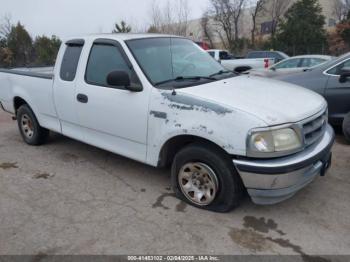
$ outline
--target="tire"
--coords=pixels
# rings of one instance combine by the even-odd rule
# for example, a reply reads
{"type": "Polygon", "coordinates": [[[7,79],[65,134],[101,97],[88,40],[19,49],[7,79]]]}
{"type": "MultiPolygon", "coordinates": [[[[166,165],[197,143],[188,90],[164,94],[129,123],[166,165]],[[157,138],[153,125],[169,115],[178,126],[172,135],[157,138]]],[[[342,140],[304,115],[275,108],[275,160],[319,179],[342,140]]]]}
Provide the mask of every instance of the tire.
{"type": "Polygon", "coordinates": [[[343,123],[343,132],[346,139],[349,144],[350,142],[350,113],[348,113],[345,117],[343,123]]]}
{"type": "Polygon", "coordinates": [[[29,145],[37,146],[42,144],[45,143],[49,135],[49,130],[42,128],[39,124],[35,115],[31,109],[28,105],[22,105],[17,111],[17,121],[19,130],[24,141],[25,142],[29,145]]]}
{"type": "Polygon", "coordinates": [[[229,157],[214,146],[203,144],[193,144],[184,148],[177,153],[174,159],[172,166],[171,178],[172,188],[178,198],[195,207],[216,212],[228,212],[238,206],[244,192],[244,186],[232,162],[229,157]],[[198,201],[203,191],[208,192],[208,197],[204,196],[198,201]],[[198,194],[191,192],[192,188],[196,190],[198,194]],[[197,175],[201,177],[197,179],[193,177],[197,175]],[[202,192],[198,193],[199,188],[202,188],[202,192]],[[191,179],[187,178],[190,174],[191,179]],[[192,170],[200,170],[194,172],[192,170]]]}

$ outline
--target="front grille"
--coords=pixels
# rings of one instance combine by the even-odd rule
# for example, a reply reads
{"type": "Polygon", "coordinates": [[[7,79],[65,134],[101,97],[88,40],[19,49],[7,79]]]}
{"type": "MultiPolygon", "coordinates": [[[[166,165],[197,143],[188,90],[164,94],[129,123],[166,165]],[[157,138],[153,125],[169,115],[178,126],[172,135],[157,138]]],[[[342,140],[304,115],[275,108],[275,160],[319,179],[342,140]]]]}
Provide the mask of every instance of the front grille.
{"type": "Polygon", "coordinates": [[[320,139],[323,135],[326,129],[327,121],[327,109],[323,114],[319,115],[315,118],[303,124],[303,132],[305,144],[307,146],[309,146],[313,144],[320,139]]]}

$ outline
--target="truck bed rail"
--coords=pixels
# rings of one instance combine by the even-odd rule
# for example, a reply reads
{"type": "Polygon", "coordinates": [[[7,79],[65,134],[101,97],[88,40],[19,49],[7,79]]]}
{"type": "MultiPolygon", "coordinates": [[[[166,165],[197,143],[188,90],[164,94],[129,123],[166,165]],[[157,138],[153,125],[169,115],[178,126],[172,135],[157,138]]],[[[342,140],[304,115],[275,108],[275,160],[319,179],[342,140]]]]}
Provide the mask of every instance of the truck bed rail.
{"type": "Polygon", "coordinates": [[[20,75],[24,76],[40,78],[47,79],[51,79],[52,81],[54,74],[52,73],[41,73],[33,71],[26,70],[12,69],[0,69],[0,73],[4,73],[20,75]]]}

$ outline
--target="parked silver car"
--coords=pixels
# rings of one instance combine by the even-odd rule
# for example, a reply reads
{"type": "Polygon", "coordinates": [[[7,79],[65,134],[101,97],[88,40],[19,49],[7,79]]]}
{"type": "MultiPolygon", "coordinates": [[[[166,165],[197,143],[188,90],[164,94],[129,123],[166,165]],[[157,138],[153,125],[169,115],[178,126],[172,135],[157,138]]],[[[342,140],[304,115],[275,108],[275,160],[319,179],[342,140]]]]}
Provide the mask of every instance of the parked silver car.
{"type": "Polygon", "coordinates": [[[331,56],[317,55],[304,55],[300,56],[297,56],[286,59],[276,64],[271,66],[267,69],[263,68],[253,69],[247,72],[248,74],[258,76],[268,77],[272,77],[294,73],[304,71],[305,69],[312,68],[328,61],[329,61],[335,58],[331,56]]]}
{"type": "MultiPolygon", "coordinates": [[[[328,103],[329,107],[329,120],[334,125],[342,126],[344,134],[348,141],[350,142],[350,53],[347,54],[318,66],[301,72],[287,75],[277,76],[276,79],[299,85],[312,90],[324,96],[328,103]]],[[[306,104],[309,101],[305,101],[306,104]]]]}

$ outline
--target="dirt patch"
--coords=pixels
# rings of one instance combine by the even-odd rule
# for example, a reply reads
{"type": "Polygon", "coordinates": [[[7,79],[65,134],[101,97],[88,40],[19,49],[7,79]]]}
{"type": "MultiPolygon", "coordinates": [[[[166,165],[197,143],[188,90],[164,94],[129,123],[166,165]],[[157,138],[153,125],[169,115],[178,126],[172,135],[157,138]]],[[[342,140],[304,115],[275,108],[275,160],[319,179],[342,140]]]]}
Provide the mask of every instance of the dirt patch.
{"type": "Polygon", "coordinates": [[[48,257],[48,254],[41,252],[39,252],[39,253],[35,255],[32,257],[31,256],[30,262],[38,262],[42,261],[48,257]]]}
{"type": "Polygon", "coordinates": [[[52,175],[48,173],[38,173],[32,177],[34,178],[32,179],[48,179],[53,177],[55,175],[52,175]]]}
{"type": "Polygon", "coordinates": [[[0,169],[7,170],[7,169],[11,169],[18,168],[17,162],[12,162],[14,163],[9,162],[5,162],[0,164],[0,169]]]}
{"type": "Polygon", "coordinates": [[[250,229],[240,229],[232,228],[229,233],[229,235],[234,242],[240,246],[250,250],[250,251],[257,252],[261,252],[267,250],[271,248],[270,242],[261,234],[254,231],[250,229]]]}
{"type": "Polygon", "coordinates": [[[188,205],[186,205],[188,204],[182,201],[180,201],[176,206],[176,210],[177,212],[181,212],[185,213],[185,211],[188,205]]]}
{"type": "Polygon", "coordinates": [[[175,194],[173,193],[164,193],[158,197],[156,201],[152,206],[152,208],[163,208],[164,210],[168,210],[171,209],[163,204],[164,199],[170,197],[174,198],[175,196],[175,194]]]}
{"type": "Polygon", "coordinates": [[[145,187],[144,189],[143,187],[140,191],[143,193],[147,192],[146,191],[145,187]]]}
{"type": "Polygon", "coordinates": [[[258,218],[251,216],[247,216],[245,217],[244,218],[244,223],[243,225],[244,227],[249,229],[250,228],[256,231],[263,233],[269,233],[270,230],[274,231],[283,236],[286,235],[283,231],[278,229],[278,225],[274,220],[270,219],[265,219],[264,217],[258,218]]]}
{"type": "Polygon", "coordinates": [[[64,161],[65,162],[74,162],[78,160],[79,158],[79,157],[73,154],[69,153],[64,153],[60,155],[60,159],[64,161]]]}
{"type": "Polygon", "coordinates": [[[312,256],[308,255],[303,251],[302,247],[293,243],[289,239],[279,238],[273,238],[267,235],[270,231],[274,231],[284,236],[286,235],[283,231],[278,229],[278,224],[271,219],[266,219],[263,217],[258,219],[252,216],[245,216],[244,219],[244,225],[245,229],[231,228],[228,234],[235,243],[242,247],[254,252],[260,252],[270,250],[273,244],[275,244],[282,248],[288,248],[300,256],[304,262],[331,262],[331,260],[322,257],[316,256],[312,256]]]}
{"type": "Polygon", "coordinates": [[[296,253],[300,255],[301,255],[303,261],[306,262],[331,262],[331,260],[317,256],[312,256],[305,254],[301,247],[290,242],[290,241],[291,240],[278,238],[276,239],[268,237],[266,239],[284,248],[289,248],[293,250],[296,253]]]}

